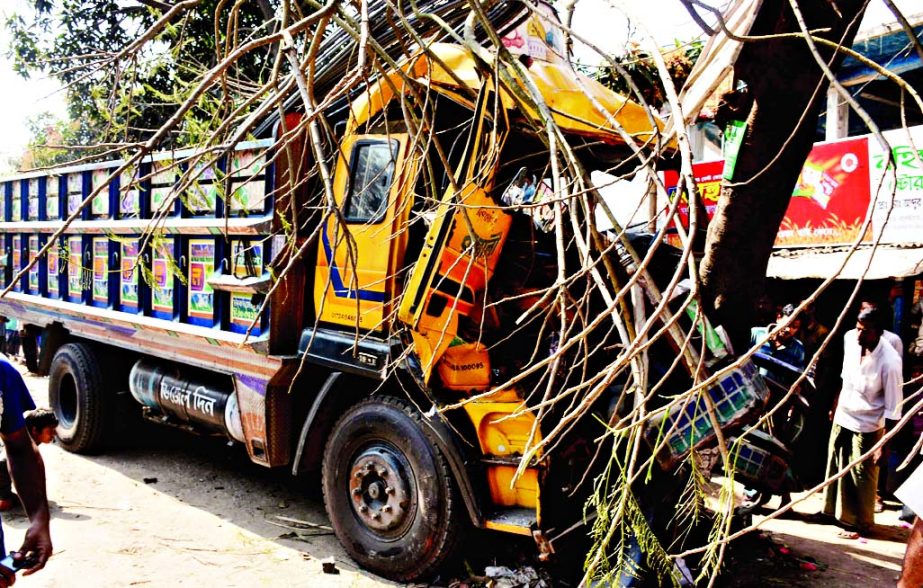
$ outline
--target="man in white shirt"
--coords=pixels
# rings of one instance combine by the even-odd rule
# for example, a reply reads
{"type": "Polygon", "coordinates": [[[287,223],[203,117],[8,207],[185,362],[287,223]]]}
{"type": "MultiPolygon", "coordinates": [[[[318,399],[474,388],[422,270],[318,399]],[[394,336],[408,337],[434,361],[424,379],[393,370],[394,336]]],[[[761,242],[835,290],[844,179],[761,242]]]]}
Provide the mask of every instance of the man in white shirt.
{"type": "MultiPolygon", "coordinates": [[[[874,447],[883,435],[885,419],[898,420],[901,415],[902,360],[894,348],[883,339],[883,321],[881,311],[873,308],[860,312],[853,338],[850,331],[844,339],[844,356],[842,374],[843,385],[834,411],[828,458],[827,476],[831,477],[874,447]]],[[[856,538],[871,531],[874,525],[874,512],[878,472],[874,457],[861,462],[844,476],[826,488],[824,514],[836,517],[846,529],[845,537],[856,538]]]]}

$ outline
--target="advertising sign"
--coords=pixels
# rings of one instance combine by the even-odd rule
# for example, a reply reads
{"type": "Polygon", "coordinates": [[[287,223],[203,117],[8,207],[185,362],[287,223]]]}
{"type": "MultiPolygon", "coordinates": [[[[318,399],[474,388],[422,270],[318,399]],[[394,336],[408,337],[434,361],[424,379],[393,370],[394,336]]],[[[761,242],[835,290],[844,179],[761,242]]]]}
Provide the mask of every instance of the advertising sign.
{"type": "MultiPolygon", "coordinates": [[[[874,170],[870,173],[870,140],[866,137],[816,144],[804,164],[775,241],[775,247],[845,244],[853,243],[859,237],[870,203],[870,180],[874,186],[874,170]]],[[[694,163],[693,171],[698,187],[698,192],[709,219],[714,215],[721,188],[723,161],[694,163]]],[[[667,171],[663,175],[670,199],[674,197],[678,176],[677,172],[667,171]]],[[[681,202],[677,210],[676,219],[688,227],[689,208],[687,202],[681,202]]],[[[675,229],[668,227],[666,240],[674,245],[680,245],[675,229]]],[[[914,230],[919,236],[923,223],[916,223],[914,230]]],[[[860,240],[867,241],[873,236],[869,230],[860,240]]],[[[913,183],[905,178],[899,187],[913,183]]],[[[907,195],[906,199],[912,206],[913,198],[907,195]]],[[[905,230],[901,237],[906,239],[909,233],[905,230]]],[[[873,229],[878,220],[873,216],[873,229]]],[[[923,133],[919,138],[923,145],[923,133]]],[[[923,177],[923,166],[919,170],[923,177]]]]}
{"type": "MultiPolygon", "coordinates": [[[[860,138],[817,144],[810,153],[803,167],[777,237],[776,246],[852,243],[858,237],[868,209],[869,201],[869,181],[868,138],[860,138]]],[[[864,241],[871,235],[863,235],[864,241]]]]}
{"type": "Polygon", "coordinates": [[[186,206],[192,212],[201,213],[215,210],[220,184],[219,176],[214,166],[208,166],[206,161],[199,160],[193,165],[191,174],[194,179],[187,193],[186,206]]]}
{"type": "Polygon", "coordinates": [[[154,282],[152,290],[152,310],[172,317],[174,310],[174,278],[171,268],[174,253],[173,242],[163,244],[158,247],[154,256],[152,269],[154,282]]]}
{"type": "MultiPolygon", "coordinates": [[[[704,205],[709,220],[713,217],[720,193],[724,166],[724,162],[719,160],[694,164],[693,171],[696,181],[699,197],[704,205]]],[[[664,172],[664,180],[667,187],[668,198],[672,201],[675,197],[679,174],[673,170],[664,172]]],[[[674,223],[678,220],[684,227],[689,228],[689,203],[684,197],[677,207],[674,223]]],[[[681,243],[675,229],[675,227],[667,230],[667,241],[674,246],[681,247],[681,243]]],[[[700,226],[704,226],[704,220],[699,220],[700,226]]]]}
{"type": "Polygon", "coordinates": [[[204,239],[191,239],[189,243],[189,276],[188,299],[188,313],[190,317],[205,319],[212,319],[214,315],[214,291],[208,283],[208,279],[214,271],[215,263],[215,241],[204,239]]]}
{"type": "Polygon", "coordinates": [[[58,176],[50,176],[46,182],[46,218],[50,220],[58,219],[60,215],[59,204],[60,188],[58,176]]]}
{"type": "Polygon", "coordinates": [[[11,202],[11,209],[12,221],[22,221],[22,210],[21,185],[25,183],[25,179],[14,184],[11,202]]]}
{"type": "Polygon", "coordinates": [[[91,213],[95,216],[108,216],[110,212],[109,207],[109,193],[106,181],[112,171],[105,169],[99,169],[92,172],[92,184],[93,190],[101,189],[94,197],[91,204],[91,213]]]}
{"type": "Polygon", "coordinates": [[[59,295],[59,273],[60,269],[59,264],[59,247],[56,243],[48,249],[47,256],[47,288],[49,296],[56,297],[59,295]]]}
{"type": "MultiPolygon", "coordinates": [[[[29,269],[28,278],[29,290],[34,293],[38,293],[40,286],[40,263],[36,263],[29,269]]],[[[28,259],[30,263],[37,258],[40,247],[39,246],[39,237],[36,235],[31,235],[28,239],[28,259]]]]}
{"type": "Polygon", "coordinates": [[[39,200],[39,182],[38,178],[34,178],[28,181],[28,219],[33,220],[38,220],[39,200]]]}
{"type": "Polygon", "coordinates": [[[153,162],[153,172],[151,188],[151,212],[156,216],[159,211],[164,207],[171,192],[175,181],[175,172],[172,162],[168,160],[162,160],[153,162]]]}
{"type": "Polygon", "coordinates": [[[94,302],[108,303],[108,239],[104,238],[94,238],[92,241],[93,259],[93,273],[92,298],[94,302]]]}
{"type": "MultiPolygon", "coordinates": [[[[22,264],[22,237],[18,234],[12,236],[12,252],[11,256],[12,268],[11,277],[16,278],[17,273],[21,270],[22,264]]],[[[17,279],[14,284],[14,291],[21,291],[21,281],[17,279]]]]}
{"type": "Polygon", "coordinates": [[[79,299],[82,295],[83,289],[83,282],[82,278],[83,274],[82,256],[83,252],[82,242],[82,238],[78,236],[73,236],[67,238],[68,256],[68,296],[79,299]]]}
{"type": "Polygon", "coordinates": [[[138,262],[139,243],[137,239],[132,239],[121,243],[120,299],[122,306],[132,308],[138,308],[139,302],[139,272],[136,266],[138,262]]]}
{"type": "Polygon", "coordinates": [[[137,175],[138,166],[135,166],[122,172],[120,176],[120,185],[119,212],[122,217],[138,217],[140,213],[140,196],[139,183],[137,175]]]}
{"type": "Polygon", "coordinates": [[[263,175],[266,170],[266,165],[263,152],[252,151],[236,151],[231,156],[231,172],[234,179],[232,183],[232,193],[230,199],[230,211],[235,212],[246,212],[262,210],[265,196],[265,180],[263,175]]]}
{"type": "Polygon", "coordinates": [[[67,212],[69,216],[77,211],[83,199],[82,188],[82,174],[78,172],[67,175],[67,212]]]}
{"type": "Polygon", "coordinates": [[[892,148],[893,162],[889,167],[887,154],[876,140],[870,139],[869,145],[871,169],[871,188],[873,195],[877,192],[872,215],[875,238],[883,231],[881,243],[923,243],[923,175],[923,127],[917,126],[906,130],[900,129],[883,133],[892,148]]]}
{"type": "MultiPolygon", "coordinates": [[[[233,275],[238,278],[245,278],[263,275],[263,243],[251,243],[241,240],[233,240],[232,244],[233,260],[233,275]]],[[[230,319],[232,324],[245,329],[256,321],[255,329],[259,327],[259,305],[252,304],[252,295],[244,293],[232,293],[231,298],[231,304],[230,319]]]]}

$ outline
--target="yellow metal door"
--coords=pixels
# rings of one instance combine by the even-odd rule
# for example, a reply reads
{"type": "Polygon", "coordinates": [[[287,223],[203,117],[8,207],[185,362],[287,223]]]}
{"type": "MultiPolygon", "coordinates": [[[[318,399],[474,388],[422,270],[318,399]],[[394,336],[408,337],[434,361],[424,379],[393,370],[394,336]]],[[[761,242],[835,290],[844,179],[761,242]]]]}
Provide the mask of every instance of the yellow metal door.
{"type": "Polygon", "coordinates": [[[394,262],[405,241],[399,228],[404,219],[407,186],[413,175],[406,157],[408,140],[406,134],[352,135],[344,140],[334,175],[333,189],[340,216],[330,215],[322,228],[314,290],[315,307],[320,321],[365,330],[386,330],[384,322],[394,291],[394,262]]]}

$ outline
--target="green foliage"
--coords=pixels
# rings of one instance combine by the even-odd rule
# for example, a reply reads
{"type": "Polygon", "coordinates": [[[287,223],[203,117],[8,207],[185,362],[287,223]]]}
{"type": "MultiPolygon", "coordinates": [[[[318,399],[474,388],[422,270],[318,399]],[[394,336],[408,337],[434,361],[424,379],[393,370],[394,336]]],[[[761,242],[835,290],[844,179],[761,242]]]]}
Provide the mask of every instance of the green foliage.
{"type": "MultiPolygon", "coordinates": [[[[27,78],[34,74],[51,75],[65,84],[70,117],[89,133],[93,143],[117,141],[134,142],[146,140],[175,112],[176,106],[186,98],[203,72],[219,63],[226,52],[264,29],[268,24],[256,1],[239,3],[204,0],[144,44],[143,48],[125,55],[119,53],[138,39],[162,14],[140,3],[128,3],[117,0],[34,0],[34,19],[15,14],[5,23],[12,39],[9,53],[19,74],[27,78]]],[[[237,94],[241,88],[251,89],[265,77],[269,47],[264,51],[252,51],[228,70],[222,92],[205,96],[189,114],[180,129],[165,142],[164,147],[196,144],[227,117],[240,102],[237,94]]]]}
{"type": "Polygon", "coordinates": [[[46,167],[67,163],[86,156],[87,152],[81,150],[61,148],[65,146],[83,145],[90,143],[94,140],[94,131],[85,119],[67,120],[62,120],[49,113],[43,113],[27,119],[26,124],[31,136],[25,153],[19,161],[14,162],[16,169],[25,170],[46,167]]]}
{"type": "MultiPolygon", "coordinates": [[[[625,70],[641,93],[646,103],[657,109],[661,108],[666,101],[666,94],[654,60],[648,52],[635,45],[627,52],[614,60],[625,70]]],[[[671,78],[677,89],[681,88],[688,76],[704,45],[701,40],[683,44],[676,40],[675,47],[662,51],[671,78]]],[[[600,68],[597,78],[602,84],[622,94],[634,97],[628,81],[613,67],[600,68]]]]}

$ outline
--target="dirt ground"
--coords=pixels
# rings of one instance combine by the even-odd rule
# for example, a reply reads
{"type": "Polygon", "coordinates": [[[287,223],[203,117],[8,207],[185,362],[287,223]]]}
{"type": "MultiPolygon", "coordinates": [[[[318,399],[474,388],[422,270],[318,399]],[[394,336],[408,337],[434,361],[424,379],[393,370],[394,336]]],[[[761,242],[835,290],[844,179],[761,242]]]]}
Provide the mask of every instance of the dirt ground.
{"type": "MultiPolygon", "coordinates": [[[[138,437],[145,440],[102,456],[85,457],[68,453],[57,446],[41,446],[46,467],[55,554],[43,572],[18,580],[17,587],[122,587],[211,586],[248,587],[275,586],[298,587],[359,587],[396,586],[361,570],[348,559],[329,529],[291,529],[281,517],[328,525],[323,504],[311,480],[296,480],[285,472],[270,471],[251,463],[241,448],[230,448],[221,440],[197,438],[178,431],[150,425],[138,437]],[[339,575],[323,574],[321,559],[334,556],[339,575]]],[[[21,511],[2,514],[9,550],[18,546],[27,521],[21,511]]],[[[25,378],[37,404],[47,405],[47,378],[25,378]]]]}
{"type": "MultiPolygon", "coordinates": [[[[304,527],[288,522],[292,520],[328,525],[316,479],[292,479],[286,471],[270,471],[250,463],[242,449],[215,439],[196,438],[181,432],[149,425],[135,436],[141,440],[102,456],[85,457],[68,453],[56,446],[41,446],[47,472],[55,554],[44,571],[18,581],[17,586],[34,587],[211,586],[359,587],[396,586],[356,567],[327,528],[304,527]],[[323,573],[321,559],[334,557],[339,574],[323,573]]],[[[878,515],[878,535],[864,542],[837,538],[835,526],[805,522],[803,515],[820,511],[820,496],[811,496],[796,507],[797,514],[764,523],[765,536],[737,547],[719,584],[726,586],[892,586],[900,569],[907,531],[899,526],[894,509],[878,515]],[[816,562],[816,571],[805,569],[804,562],[816,562]]],[[[3,513],[8,548],[17,548],[27,521],[21,512],[3,513]]],[[[47,379],[25,378],[38,405],[47,405],[47,379]]]]}

